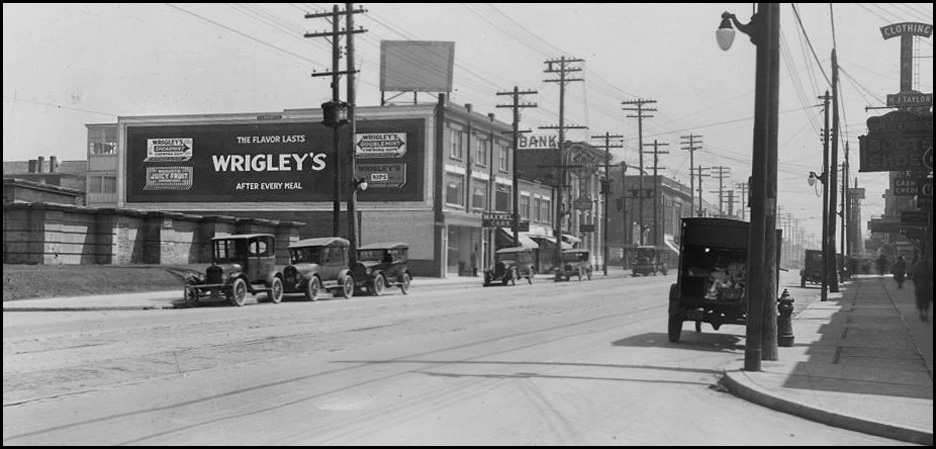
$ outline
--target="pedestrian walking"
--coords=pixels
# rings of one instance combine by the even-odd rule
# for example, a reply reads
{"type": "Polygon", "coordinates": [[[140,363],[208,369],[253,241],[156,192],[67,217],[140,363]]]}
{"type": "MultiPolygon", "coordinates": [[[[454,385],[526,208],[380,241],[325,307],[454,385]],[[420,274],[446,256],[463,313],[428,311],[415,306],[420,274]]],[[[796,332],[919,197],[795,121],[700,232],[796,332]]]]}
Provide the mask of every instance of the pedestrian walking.
{"type": "Polygon", "coordinates": [[[906,272],[907,267],[906,262],[903,256],[899,256],[893,266],[892,270],[894,278],[898,285],[898,288],[901,289],[903,284],[905,280],[906,272]]]}
{"type": "Polygon", "coordinates": [[[879,276],[883,276],[885,274],[888,262],[887,257],[882,253],[876,260],[876,266],[879,276]]]}
{"type": "Polygon", "coordinates": [[[930,261],[922,257],[916,264],[913,283],[915,288],[916,304],[921,321],[928,321],[928,317],[930,305],[933,301],[933,274],[930,261]]]}

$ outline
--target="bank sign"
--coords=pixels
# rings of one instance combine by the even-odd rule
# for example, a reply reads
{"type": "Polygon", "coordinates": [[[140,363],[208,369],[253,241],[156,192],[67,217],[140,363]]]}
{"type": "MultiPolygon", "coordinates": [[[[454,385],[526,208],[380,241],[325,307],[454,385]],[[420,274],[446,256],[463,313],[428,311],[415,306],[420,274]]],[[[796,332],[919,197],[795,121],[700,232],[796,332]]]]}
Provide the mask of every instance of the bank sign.
{"type": "MultiPolygon", "coordinates": [[[[332,130],[316,122],[260,123],[243,124],[126,125],[126,154],[127,202],[328,202],[333,200],[336,156],[332,142],[332,130]]],[[[359,192],[358,201],[422,201],[424,197],[424,120],[361,121],[358,126],[359,136],[380,136],[383,141],[393,140],[397,151],[389,151],[389,144],[369,154],[363,168],[378,168],[389,177],[380,189],[359,192]]],[[[350,135],[341,139],[346,161],[350,160],[350,135]]],[[[350,165],[345,162],[342,178],[351,184],[350,165]]]]}

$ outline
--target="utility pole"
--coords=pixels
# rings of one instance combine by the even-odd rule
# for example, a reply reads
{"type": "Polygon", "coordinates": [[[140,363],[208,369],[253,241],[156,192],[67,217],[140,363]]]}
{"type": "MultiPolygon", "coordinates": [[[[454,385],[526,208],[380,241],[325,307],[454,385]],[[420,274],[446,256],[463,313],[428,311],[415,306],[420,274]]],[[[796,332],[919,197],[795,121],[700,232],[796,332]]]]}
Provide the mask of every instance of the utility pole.
{"type": "MultiPolygon", "coordinates": [[[[694,166],[695,168],[694,159],[694,153],[701,148],[702,140],[701,142],[702,135],[693,135],[691,134],[687,136],[681,136],[683,146],[682,150],[690,152],[690,186],[691,200],[690,205],[695,204],[694,166]]],[[[690,207],[690,217],[694,216],[693,207],[690,207]]]]}
{"type": "Polygon", "coordinates": [[[356,88],[355,84],[357,71],[355,61],[354,34],[366,32],[362,29],[354,30],[354,14],[366,12],[362,9],[354,10],[353,3],[345,3],[346,28],[344,32],[347,36],[347,56],[346,63],[348,78],[346,87],[347,91],[348,113],[350,136],[349,141],[351,147],[349,153],[352,183],[348,203],[348,217],[350,252],[350,261],[352,265],[357,261],[357,249],[360,237],[360,231],[357,220],[357,195],[359,186],[365,185],[366,179],[358,179],[356,167],[357,150],[356,135],[356,88]]]}
{"type": "MultiPolygon", "coordinates": [[[[304,18],[329,18],[333,29],[329,32],[305,33],[304,38],[313,38],[324,37],[329,40],[332,46],[332,72],[313,72],[312,77],[331,76],[332,101],[323,106],[323,113],[324,121],[331,121],[330,125],[333,129],[333,143],[335,159],[333,190],[333,236],[340,236],[340,223],[341,195],[343,183],[343,172],[342,153],[340,149],[340,135],[339,128],[347,121],[340,112],[348,112],[349,103],[342,103],[340,99],[340,75],[351,75],[350,71],[354,64],[349,62],[349,70],[340,71],[340,38],[366,31],[352,29],[340,30],[340,16],[345,15],[353,15],[364,10],[354,11],[350,9],[340,12],[338,5],[334,5],[332,12],[313,13],[305,14],[304,18]]],[[[352,129],[351,156],[353,162],[354,132],[352,129]]],[[[353,94],[353,82],[349,82],[349,92],[353,94]]],[[[353,227],[350,234],[354,234],[353,227]]],[[[350,176],[354,176],[353,170],[350,176]]],[[[353,51],[353,47],[349,50],[353,51]]]]}
{"type": "Polygon", "coordinates": [[[503,105],[497,105],[496,108],[511,108],[513,117],[512,122],[512,152],[513,156],[512,161],[512,189],[513,197],[512,232],[515,246],[521,246],[519,238],[519,222],[520,218],[519,209],[519,187],[517,167],[518,167],[518,142],[520,134],[530,132],[530,130],[519,131],[520,113],[521,109],[526,108],[537,107],[536,103],[521,103],[521,96],[537,94],[539,92],[530,90],[524,91],[520,91],[516,85],[512,91],[495,93],[499,96],[510,96],[512,100],[511,104],[503,105]]]}
{"type": "Polygon", "coordinates": [[[638,100],[623,101],[622,104],[628,106],[637,106],[635,107],[626,107],[621,109],[627,111],[636,112],[636,115],[627,115],[628,118],[636,118],[638,121],[638,143],[639,165],[639,188],[641,192],[639,203],[639,225],[640,233],[639,244],[644,245],[644,230],[645,226],[644,217],[643,194],[644,188],[644,169],[642,129],[643,118],[652,118],[652,115],[646,115],[647,112],[654,112],[658,110],[651,108],[645,108],[644,105],[655,104],[657,100],[637,99],[638,100]]]}
{"type": "Polygon", "coordinates": [[[652,246],[658,246],[662,244],[659,233],[659,224],[658,206],[660,195],[659,187],[661,183],[658,176],[658,170],[663,167],[659,167],[659,154],[669,154],[669,151],[660,151],[658,146],[668,146],[668,143],[660,143],[655,139],[653,144],[646,144],[653,147],[653,151],[643,152],[654,155],[653,162],[653,233],[652,246]]]}
{"type": "MultiPolygon", "coordinates": [[[[824,95],[818,98],[823,100],[824,110],[823,147],[823,172],[819,178],[823,188],[822,211],[821,249],[823,257],[821,292],[820,301],[828,301],[829,279],[830,274],[829,265],[830,256],[828,235],[829,231],[829,194],[828,183],[829,163],[829,103],[833,98],[827,89],[824,95]]],[[[834,254],[830,257],[835,258],[834,254]]]]}
{"type": "Polygon", "coordinates": [[[740,198],[741,206],[740,204],[741,214],[741,219],[742,221],[746,220],[746,212],[748,193],[748,183],[739,183],[734,186],[740,190],[740,198]]]}
{"type": "Polygon", "coordinates": [[[719,201],[719,213],[721,216],[725,216],[724,205],[724,180],[730,176],[730,167],[724,166],[718,166],[709,168],[714,172],[710,175],[713,177],[717,178],[719,182],[719,189],[716,191],[712,191],[708,193],[718,193],[719,201]],[[717,170],[717,174],[714,174],[717,170]]]}
{"type": "Polygon", "coordinates": [[[562,258],[562,220],[564,212],[563,201],[563,191],[565,187],[567,174],[565,147],[565,89],[567,84],[571,82],[584,81],[584,78],[569,78],[568,74],[582,71],[582,67],[575,67],[570,65],[585,62],[581,59],[571,59],[563,56],[558,60],[550,60],[544,61],[547,65],[546,74],[558,74],[559,79],[548,79],[544,81],[558,83],[560,90],[558,135],[559,134],[558,150],[560,162],[560,173],[557,188],[555,235],[556,242],[555,257],[555,263],[560,265],[562,258]]]}
{"type": "Polygon", "coordinates": [[[836,50],[832,49],[832,109],[833,113],[832,122],[831,151],[830,168],[828,182],[830,191],[829,196],[829,251],[831,255],[829,262],[831,279],[829,291],[833,293],[839,292],[838,274],[839,270],[836,253],[835,235],[836,225],[838,162],[839,109],[838,92],[838,70],[836,50]]]}
{"type": "Polygon", "coordinates": [[[704,172],[711,169],[710,167],[697,167],[693,170],[697,173],[695,175],[698,179],[698,184],[697,188],[698,196],[698,203],[697,216],[701,217],[704,216],[704,210],[702,193],[703,191],[703,184],[702,177],[711,177],[711,174],[704,172]]]}
{"type": "Polygon", "coordinates": [[[735,218],[734,205],[735,201],[734,190],[729,190],[727,191],[728,197],[728,217],[733,218],[735,218]]]}
{"type": "Polygon", "coordinates": [[[604,172],[604,177],[601,182],[601,193],[604,197],[603,212],[603,273],[606,277],[608,273],[608,260],[609,256],[608,239],[609,213],[608,215],[608,199],[611,192],[610,165],[611,158],[610,153],[610,148],[623,148],[623,143],[612,143],[612,139],[623,139],[624,135],[611,135],[608,131],[604,135],[592,136],[593,139],[604,139],[604,144],[595,147],[605,149],[604,172]]]}

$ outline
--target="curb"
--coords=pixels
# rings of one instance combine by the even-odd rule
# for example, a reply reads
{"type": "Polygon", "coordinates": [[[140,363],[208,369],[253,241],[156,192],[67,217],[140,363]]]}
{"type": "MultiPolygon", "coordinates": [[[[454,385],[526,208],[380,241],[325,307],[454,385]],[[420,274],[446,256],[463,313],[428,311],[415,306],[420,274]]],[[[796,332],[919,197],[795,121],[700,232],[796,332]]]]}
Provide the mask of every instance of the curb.
{"type": "Polygon", "coordinates": [[[726,368],[722,379],[724,384],[733,395],[753,403],[786,413],[824,424],[849,430],[910,443],[933,446],[933,433],[894,424],[873,421],[840,413],[809,406],[783,398],[758,385],[741,369],[730,369],[726,368]]]}
{"type": "Polygon", "coordinates": [[[177,306],[171,305],[167,306],[147,304],[148,305],[130,306],[79,306],[71,307],[67,306],[31,307],[10,307],[12,308],[3,307],[2,312],[57,312],[80,311],[124,311],[147,310],[162,310],[184,308],[184,306],[177,306]]]}

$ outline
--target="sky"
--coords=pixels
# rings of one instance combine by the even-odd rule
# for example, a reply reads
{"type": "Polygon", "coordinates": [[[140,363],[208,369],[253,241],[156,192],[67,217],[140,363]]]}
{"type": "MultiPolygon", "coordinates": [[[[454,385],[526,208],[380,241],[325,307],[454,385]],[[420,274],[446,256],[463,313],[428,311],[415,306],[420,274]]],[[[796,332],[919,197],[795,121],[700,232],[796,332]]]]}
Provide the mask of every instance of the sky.
{"type": "MultiPolygon", "coordinates": [[[[616,160],[638,164],[638,121],[629,117],[621,102],[639,99],[655,100],[653,117],[643,120],[643,143],[666,143],[669,154],[661,155],[662,173],[689,185],[689,152],[682,150],[681,136],[701,134],[702,148],[694,153],[697,167],[730,166],[726,187],[745,181],[750,176],[756,48],[739,32],[730,51],[721,51],[714,39],[722,11],[734,12],[742,22],[749,22],[754,4],[500,3],[363,4],[367,12],[356,16],[356,24],[368,31],[355,37],[359,106],[379,105],[379,47],[382,40],[455,41],[453,103],[471,103],[479,113],[494,113],[501,121],[511,121],[509,109],[495,108],[507,100],[495,94],[515,87],[539,92],[525,97],[539,106],[524,110],[521,127],[544,133],[537,127],[558,125],[559,88],[544,71],[548,60],[564,57],[582,59],[580,81],[567,85],[566,123],[587,126],[588,130],[568,132],[568,139],[581,141],[606,132],[623,135],[624,149],[612,151],[616,160]]],[[[311,72],[330,70],[332,46],[323,38],[303,38],[303,33],[331,30],[326,19],[304,19],[304,13],[330,10],[334,4],[3,4],[3,161],[18,161],[53,155],[62,160],[84,160],[87,156],[85,123],[115,123],[119,116],[280,111],[284,109],[316,107],[331,97],[328,77],[311,77],[311,72]]],[[[831,50],[838,49],[843,130],[840,149],[848,145],[853,176],[868,193],[862,204],[864,222],[883,213],[887,173],[858,173],[858,136],[866,133],[866,119],[884,113],[885,96],[899,91],[899,39],[883,40],[879,27],[905,21],[933,23],[932,3],[785,4],[781,4],[781,63],[779,137],[779,212],[800,220],[800,226],[818,237],[821,227],[821,196],[806,183],[810,171],[822,172],[822,109],[818,97],[831,87],[831,50]]],[[[933,92],[932,39],[918,38],[915,89],[933,92]]],[[[717,188],[715,178],[706,178],[705,191],[717,188]]],[[[717,203],[717,194],[705,192],[706,200],[717,203]]],[[[424,95],[420,102],[434,102],[433,95],[424,95]]]]}

